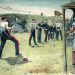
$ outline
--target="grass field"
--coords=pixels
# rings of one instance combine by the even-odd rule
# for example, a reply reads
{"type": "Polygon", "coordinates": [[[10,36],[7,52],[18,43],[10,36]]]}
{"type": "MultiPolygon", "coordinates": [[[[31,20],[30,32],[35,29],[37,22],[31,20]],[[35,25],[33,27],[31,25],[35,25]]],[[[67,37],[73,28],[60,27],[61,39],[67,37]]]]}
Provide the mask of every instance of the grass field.
{"type": "Polygon", "coordinates": [[[13,34],[17,39],[18,37],[18,39],[20,43],[20,49],[22,52],[23,56],[27,57],[29,60],[29,62],[27,63],[21,63],[17,64],[16,62],[16,58],[15,53],[14,43],[8,40],[4,48],[3,53],[2,59],[0,61],[0,75],[48,75],[57,73],[58,75],[59,73],[63,74],[64,70],[64,54],[63,50],[64,52],[63,48],[64,49],[63,45],[63,41],[50,40],[48,43],[44,43],[44,37],[43,39],[44,35],[42,38],[42,44],[39,44],[39,47],[35,47],[33,48],[28,45],[29,33],[15,33],[17,34],[13,34]]]}

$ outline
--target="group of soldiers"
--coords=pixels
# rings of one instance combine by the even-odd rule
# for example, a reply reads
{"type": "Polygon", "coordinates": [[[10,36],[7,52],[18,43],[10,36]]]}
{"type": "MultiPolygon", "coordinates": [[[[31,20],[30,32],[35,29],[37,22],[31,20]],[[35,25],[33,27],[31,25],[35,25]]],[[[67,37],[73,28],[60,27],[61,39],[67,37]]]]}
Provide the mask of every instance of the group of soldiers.
{"type": "Polygon", "coordinates": [[[59,40],[59,33],[62,41],[62,23],[60,22],[55,23],[54,25],[50,25],[48,24],[48,20],[44,22],[44,21],[41,22],[37,24],[37,20],[36,19],[32,19],[32,22],[30,24],[31,30],[29,40],[29,44],[31,47],[31,41],[33,36],[33,38],[34,44],[37,45],[36,40],[36,29],[37,31],[37,42],[39,43],[43,42],[41,41],[42,35],[42,30],[44,30],[45,37],[44,38],[44,42],[48,42],[51,38],[51,40],[56,38],[56,40],[59,40]]]}

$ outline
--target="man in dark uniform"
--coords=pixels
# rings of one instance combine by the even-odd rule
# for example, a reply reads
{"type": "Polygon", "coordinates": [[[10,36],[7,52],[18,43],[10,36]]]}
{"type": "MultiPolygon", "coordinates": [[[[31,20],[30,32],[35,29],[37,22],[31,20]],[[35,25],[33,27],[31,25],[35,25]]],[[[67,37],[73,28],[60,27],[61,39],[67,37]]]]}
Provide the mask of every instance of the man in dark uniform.
{"type": "Polygon", "coordinates": [[[31,47],[31,42],[33,36],[33,38],[34,44],[37,45],[36,41],[35,30],[37,26],[36,24],[36,20],[34,19],[32,19],[32,23],[30,23],[31,31],[30,33],[29,44],[31,47]]]}
{"type": "Polygon", "coordinates": [[[48,36],[49,26],[47,22],[46,21],[43,25],[44,30],[45,34],[45,38],[44,42],[47,42],[48,36]]]}
{"type": "Polygon", "coordinates": [[[56,26],[54,24],[53,26],[53,40],[55,38],[56,30],[56,26]]]}
{"type": "Polygon", "coordinates": [[[50,41],[50,38],[53,39],[53,26],[49,26],[49,32],[48,30],[49,33],[48,38],[50,41]]]}
{"type": "Polygon", "coordinates": [[[37,39],[38,43],[41,43],[41,38],[42,30],[43,20],[42,22],[38,24],[38,29],[37,27],[38,31],[38,34],[37,39]]]}

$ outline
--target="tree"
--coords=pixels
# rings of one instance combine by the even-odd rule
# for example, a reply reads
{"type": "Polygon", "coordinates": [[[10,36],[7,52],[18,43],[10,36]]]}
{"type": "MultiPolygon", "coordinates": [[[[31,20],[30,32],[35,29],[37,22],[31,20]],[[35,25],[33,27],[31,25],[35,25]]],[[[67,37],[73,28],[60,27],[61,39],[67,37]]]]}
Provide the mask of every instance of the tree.
{"type": "Polygon", "coordinates": [[[27,23],[26,19],[22,19],[20,25],[21,23],[21,25],[25,32],[27,30],[26,23],[27,23]]]}

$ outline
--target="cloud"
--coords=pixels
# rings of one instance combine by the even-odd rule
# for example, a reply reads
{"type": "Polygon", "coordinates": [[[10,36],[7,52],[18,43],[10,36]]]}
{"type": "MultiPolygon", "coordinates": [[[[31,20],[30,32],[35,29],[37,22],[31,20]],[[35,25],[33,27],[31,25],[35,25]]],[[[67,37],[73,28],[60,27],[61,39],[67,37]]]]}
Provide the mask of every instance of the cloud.
{"type": "Polygon", "coordinates": [[[8,2],[5,0],[0,0],[0,4],[3,4],[8,2]]]}
{"type": "Polygon", "coordinates": [[[5,10],[7,14],[8,11],[8,13],[12,13],[10,12],[15,13],[28,14],[29,14],[30,11],[30,14],[40,15],[42,11],[45,16],[49,16],[53,15],[53,11],[56,10],[54,8],[50,8],[44,7],[45,8],[39,7],[33,7],[27,6],[25,7],[16,5],[12,5],[8,7],[2,6],[0,10],[1,10],[0,13],[6,13],[4,12],[5,10]]]}
{"type": "MultiPolygon", "coordinates": [[[[0,0],[0,2],[4,2],[4,3],[7,2],[6,4],[2,4],[2,5],[0,5],[0,13],[4,13],[5,14],[5,13],[21,13],[21,14],[29,14],[30,11],[30,14],[37,14],[37,15],[40,15],[41,12],[43,12],[43,13],[45,16],[53,16],[54,15],[54,11],[57,10],[59,11],[62,12],[62,10],[61,7],[58,7],[58,8],[56,7],[55,8],[53,6],[50,6],[48,7],[48,6],[46,7],[43,6],[42,8],[41,6],[37,6],[37,5],[35,6],[20,5],[20,4],[17,4],[24,1],[25,2],[25,1],[29,1],[30,2],[30,1],[34,1],[34,0],[0,0]],[[15,4],[13,4],[15,2],[15,4]],[[16,3],[16,2],[18,2],[16,3]]],[[[68,12],[68,14],[66,14],[68,17],[71,17],[73,13],[70,11],[69,10],[67,11],[68,12]]],[[[46,2],[46,1],[50,1],[50,0],[44,0],[46,2]]],[[[37,0],[40,1],[40,0],[37,0]]],[[[43,2],[43,0],[42,1],[43,2]]],[[[52,0],[51,1],[52,1],[52,0]]],[[[53,0],[54,1],[54,0],[53,0]]]]}

